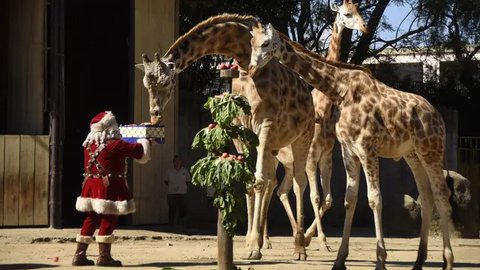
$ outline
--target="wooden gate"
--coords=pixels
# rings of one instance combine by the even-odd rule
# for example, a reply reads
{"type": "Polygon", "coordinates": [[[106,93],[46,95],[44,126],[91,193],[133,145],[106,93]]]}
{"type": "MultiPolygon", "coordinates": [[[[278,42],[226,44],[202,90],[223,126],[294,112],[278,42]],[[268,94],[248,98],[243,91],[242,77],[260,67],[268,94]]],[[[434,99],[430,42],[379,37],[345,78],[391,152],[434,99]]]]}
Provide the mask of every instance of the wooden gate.
{"type": "Polygon", "coordinates": [[[49,136],[43,135],[38,136],[28,135],[0,135],[0,226],[17,226],[48,225],[48,196],[49,154],[49,136]]]}

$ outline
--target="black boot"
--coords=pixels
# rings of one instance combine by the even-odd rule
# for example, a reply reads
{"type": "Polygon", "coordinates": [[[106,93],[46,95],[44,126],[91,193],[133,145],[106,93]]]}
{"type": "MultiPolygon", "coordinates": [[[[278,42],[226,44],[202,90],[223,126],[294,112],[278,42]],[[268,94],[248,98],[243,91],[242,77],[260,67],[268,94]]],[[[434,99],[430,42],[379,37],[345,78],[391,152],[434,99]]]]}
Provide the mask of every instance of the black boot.
{"type": "Polygon", "coordinates": [[[99,256],[96,263],[97,266],[104,266],[117,267],[121,267],[122,265],[121,261],[117,260],[114,260],[111,256],[111,243],[98,243],[99,245],[99,256]]]}
{"type": "Polygon", "coordinates": [[[72,262],[72,266],[92,266],[94,265],[94,261],[92,260],[88,260],[86,256],[86,251],[88,247],[88,244],[84,243],[77,243],[77,248],[74,256],[72,262]]]}

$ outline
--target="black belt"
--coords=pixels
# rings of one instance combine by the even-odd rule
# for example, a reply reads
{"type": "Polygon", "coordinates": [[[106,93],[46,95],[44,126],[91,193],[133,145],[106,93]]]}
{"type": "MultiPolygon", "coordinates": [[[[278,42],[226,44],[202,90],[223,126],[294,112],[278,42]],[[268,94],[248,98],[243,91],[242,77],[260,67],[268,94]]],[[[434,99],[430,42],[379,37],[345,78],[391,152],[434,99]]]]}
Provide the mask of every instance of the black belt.
{"type": "MultiPolygon", "coordinates": [[[[101,178],[104,176],[100,174],[95,174],[83,173],[83,177],[94,178],[101,178]]],[[[124,174],[120,174],[110,173],[105,176],[111,177],[126,178],[127,178],[127,175],[124,174]]]]}

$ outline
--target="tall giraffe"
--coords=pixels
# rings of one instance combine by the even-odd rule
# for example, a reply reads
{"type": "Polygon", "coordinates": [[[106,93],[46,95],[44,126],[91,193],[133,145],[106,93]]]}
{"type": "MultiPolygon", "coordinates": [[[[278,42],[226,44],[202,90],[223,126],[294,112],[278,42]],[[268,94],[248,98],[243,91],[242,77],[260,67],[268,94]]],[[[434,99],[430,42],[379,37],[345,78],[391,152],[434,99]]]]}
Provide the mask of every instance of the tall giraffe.
{"type": "MultiPolygon", "coordinates": [[[[235,58],[240,68],[240,77],[237,81],[236,93],[246,96],[252,109],[252,115],[250,119],[242,118],[243,124],[253,130],[259,137],[254,188],[249,192],[247,208],[249,209],[249,228],[246,239],[250,259],[260,259],[262,255],[260,250],[263,240],[262,236],[270,197],[276,184],[275,173],[275,156],[281,148],[291,146],[294,163],[294,191],[296,195],[297,220],[294,234],[295,238],[295,246],[294,259],[306,260],[303,219],[303,195],[307,182],[305,171],[309,148],[314,132],[314,114],[312,98],[308,85],[299,78],[294,72],[274,61],[267,65],[254,77],[246,75],[250,59],[250,30],[258,22],[254,17],[224,14],[210,18],[200,23],[176,41],[162,58],[157,53],[153,62],[144,55],[141,66],[145,73],[143,83],[150,93],[156,93],[163,99],[156,102],[165,105],[174,91],[173,74],[177,74],[201,57],[213,54],[219,54],[235,58]]],[[[316,185],[316,171],[310,169],[307,173],[313,192],[318,192],[316,185]]],[[[162,108],[154,107],[150,110],[162,112],[162,108]]],[[[308,168],[314,168],[311,164],[308,168]]]]}
{"type": "MultiPolygon", "coordinates": [[[[325,249],[329,250],[324,232],[319,221],[327,210],[331,207],[333,199],[331,195],[330,183],[332,170],[332,154],[335,142],[335,119],[332,113],[332,109],[333,103],[325,94],[313,88],[311,92],[313,100],[315,113],[315,129],[314,136],[310,150],[314,163],[319,166],[323,197],[318,217],[312,224],[307,231],[305,237],[308,244],[315,233],[315,228],[318,228],[318,236],[322,245],[325,249]]],[[[327,60],[335,61],[339,61],[340,57],[341,44],[343,29],[346,28],[359,30],[364,33],[368,32],[366,25],[358,9],[358,4],[354,4],[351,0],[344,0],[340,7],[332,2],[330,6],[331,10],[337,13],[332,29],[331,37],[327,56],[327,60]]],[[[294,217],[288,199],[288,193],[292,185],[292,176],[293,164],[291,164],[291,160],[290,148],[285,148],[280,150],[278,158],[285,168],[285,176],[277,190],[277,194],[282,202],[293,228],[294,217]]],[[[318,209],[319,202],[315,202],[314,209],[318,209]]],[[[318,198],[311,197],[312,202],[318,198]]]]}
{"type": "Polygon", "coordinates": [[[339,116],[336,126],[336,135],[342,146],[342,153],[347,176],[345,200],[346,213],[342,240],[333,269],[345,269],[345,261],[347,257],[352,220],[357,200],[360,171],[362,167],[366,177],[368,202],[374,216],[377,245],[377,256],[376,269],[385,269],[386,252],[381,221],[382,201],[380,190],[378,157],[393,158],[398,159],[403,157],[413,172],[421,201],[422,219],[420,243],[414,269],[421,269],[427,257],[428,231],[434,203],[439,213],[444,246],[443,253],[444,264],[442,269],[453,269],[453,252],[451,248],[449,232],[451,208],[449,201],[450,192],[442,172],[445,147],[445,125],[439,112],[423,97],[394,89],[377,80],[366,70],[357,66],[332,62],[306,49],[271,27],[271,25],[254,27],[251,43],[252,51],[249,72],[253,77],[258,69],[274,58],[297,73],[312,86],[322,91],[335,102],[339,110],[339,116]]]}

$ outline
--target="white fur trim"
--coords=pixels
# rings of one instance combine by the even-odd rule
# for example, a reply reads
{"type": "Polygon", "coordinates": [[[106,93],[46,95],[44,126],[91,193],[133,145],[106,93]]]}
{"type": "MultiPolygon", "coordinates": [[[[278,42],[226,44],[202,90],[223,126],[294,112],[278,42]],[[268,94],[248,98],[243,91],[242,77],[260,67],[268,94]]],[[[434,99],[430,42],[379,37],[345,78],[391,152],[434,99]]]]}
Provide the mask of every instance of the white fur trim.
{"type": "Polygon", "coordinates": [[[77,234],[76,238],[76,242],[79,243],[89,244],[92,243],[93,239],[91,236],[85,236],[78,234],[77,234]]]}
{"type": "Polygon", "coordinates": [[[143,148],[144,154],[140,159],[136,159],[137,162],[141,164],[144,164],[148,162],[151,158],[151,147],[150,143],[147,139],[141,138],[142,139],[138,139],[137,142],[138,143],[142,144],[143,148]]]}
{"type": "Polygon", "coordinates": [[[133,199],[121,201],[116,201],[101,199],[91,198],[87,198],[79,196],[76,201],[76,209],[81,212],[94,212],[99,214],[116,215],[126,215],[135,212],[136,208],[135,203],[133,199]]]}
{"type": "Polygon", "coordinates": [[[96,242],[99,243],[113,243],[115,241],[115,237],[112,233],[112,235],[97,235],[95,238],[96,242]]]}
{"type": "Polygon", "coordinates": [[[111,111],[106,111],[106,113],[102,119],[98,122],[91,125],[91,131],[97,132],[101,132],[113,126],[118,126],[115,117],[111,111]]]}

